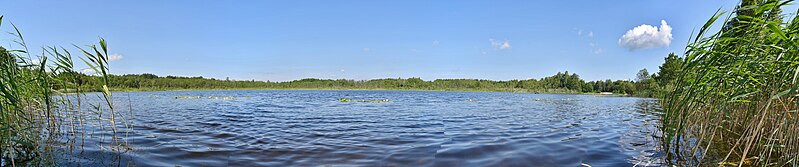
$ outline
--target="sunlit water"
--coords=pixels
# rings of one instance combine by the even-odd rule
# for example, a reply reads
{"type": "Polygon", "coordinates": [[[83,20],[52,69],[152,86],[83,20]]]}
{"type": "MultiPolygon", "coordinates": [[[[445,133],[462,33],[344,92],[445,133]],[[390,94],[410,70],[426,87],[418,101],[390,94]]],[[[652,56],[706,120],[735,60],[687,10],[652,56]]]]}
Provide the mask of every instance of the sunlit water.
{"type": "Polygon", "coordinates": [[[584,163],[593,166],[661,166],[664,158],[656,137],[658,113],[657,103],[654,99],[584,95],[401,91],[173,91],[169,92],[138,92],[114,94],[117,112],[132,113],[129,119],[134,131],[128,139],[132,150],[119,154],[106,147],[98,147],[99,139],[88,137],[82,149],[77,149],[58,162],[65,165],[208,166],[318,166],[322,165],[367,166],[579,166],[584,163]],[[340,102],[340,98],[371,100],[390,99],[384,103],[340,102]],[[198,96],[201,98],[175,98],[183,96],[198,96]]]}

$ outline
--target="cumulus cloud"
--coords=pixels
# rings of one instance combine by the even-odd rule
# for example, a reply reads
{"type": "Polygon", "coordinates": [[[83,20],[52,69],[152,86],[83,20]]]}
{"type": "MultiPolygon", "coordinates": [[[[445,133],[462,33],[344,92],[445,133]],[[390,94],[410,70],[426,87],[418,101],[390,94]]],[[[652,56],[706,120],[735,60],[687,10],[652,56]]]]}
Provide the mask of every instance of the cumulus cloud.
{"type": "Polygon", "coordinates": [[[668,25],[665,20],[661,20],[661,24],[659,28],[655,26],[644,24],[627,31],[619,40],[619,45],[624,48],[631,50],[653,48],[668,47],[672,40],[672,27],[668,25]]]}
{"type": "Polygon", "coordinates": [[[123,56],[119,54],[111,54],[109,55],[108,56],[108,61],[117,61],[123,59],[123,56]]]}
{"type": "Polygon", "coordinates": [[[490,42],[492,47],[494,48],[501,49],[510,49],[511,47],[511,46],[508,40],[505,40],[502,42],[497,41],[493,39],[489,39],[490,42]]]}

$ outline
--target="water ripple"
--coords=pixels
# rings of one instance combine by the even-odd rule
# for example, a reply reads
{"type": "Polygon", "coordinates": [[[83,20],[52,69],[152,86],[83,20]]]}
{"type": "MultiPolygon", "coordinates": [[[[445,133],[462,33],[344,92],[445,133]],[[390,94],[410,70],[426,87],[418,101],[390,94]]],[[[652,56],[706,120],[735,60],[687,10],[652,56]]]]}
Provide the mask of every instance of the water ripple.
{"type": "MultiPolygon", "coordinates": [[[[360,166],[578,166],[582,163],[598,166],[663,166],[663,155],[655,136],[660,113],[656,101],[651,99],[578,95],[563,95],[494,93],[387,91],[182,91],[178,92],[134,92],[116,96],[132,99],[116,99],[121,103],[133,102],[134,115],[130,116],[136,133],[132,135],[134,150],[126,154],[118,163],[145,166],[308,166],[331,165],[360,166]],[[338,98],[359,99],[391,99],[386,103],[340,103],[338,98]],[[235,97],[231,100],[206,98],[193,99],[154,98],[176,96],[235,97]]],[[[97,165],[114,158],[112,152],[88,147],[80,158],[64,160],[66,165],[97,165]]]]}

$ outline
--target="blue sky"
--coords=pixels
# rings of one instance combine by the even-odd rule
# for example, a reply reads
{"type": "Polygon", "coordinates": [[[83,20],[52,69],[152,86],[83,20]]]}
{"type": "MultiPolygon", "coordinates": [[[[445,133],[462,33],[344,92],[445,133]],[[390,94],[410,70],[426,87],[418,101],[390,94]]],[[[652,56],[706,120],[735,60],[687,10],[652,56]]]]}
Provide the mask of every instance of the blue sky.
{"type": "MultiPolygon", "coordinates": [[[[387,1],[240,1],[233,3],[226,1],[68,1],[44,0],[7,2],[0,9],[0,15],[5,15],[2,31],[9,31],[9,20],[21,29],[30,48],[55,45],[66,46],[96,43],[99,36],[105,38],[109,44],[110,52],[118,56],[118,60],[111,62],[111,71],[116,74],[139,73],[153,73],[159,75],[200,76],[231,79],[284,81],[305,78],[360,79],[421,77],[426,80],[442,78],[470,78],[500,80],[538,78],[552,75],[559,71],[577,72],[585,80],[632,79],[639,69],[646,68],[653,73],[669,52],[682,53],[692,31],[697,30],[718,8],[731,9],[737,1],[656,0],[582,1],[433,1],[427,0],[387,1]],[[637,40],[638,44],[620,44],[620,39],[630,30],[643,24],[655,26],[655,32],[662,29],[662,20],[671,28],[671,38],[667,41],[647,39],[637,40]]],[[[0,37],[3,46],[13,46],[10,35],[0,37]]]]}

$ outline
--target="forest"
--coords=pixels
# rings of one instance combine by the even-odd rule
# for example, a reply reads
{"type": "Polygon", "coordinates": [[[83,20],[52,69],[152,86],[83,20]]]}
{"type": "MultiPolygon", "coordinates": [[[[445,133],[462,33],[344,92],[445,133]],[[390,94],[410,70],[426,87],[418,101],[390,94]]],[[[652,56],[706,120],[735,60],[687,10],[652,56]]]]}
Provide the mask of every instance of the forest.
{"type": "MultiPolygon", "coordinates": [[[[630,80],[609,80],[586,81],[578,74],[566,71],[538,79],[498,81],[475,79],[439,79],[428,81],[417,78],[392,78],[365,80],[329,79],[309,78],[285,82],[232,80],[200,77],[160,76],[152,74],[111,74],[108,67],[109,55],[106,41],[101,38],[98,43],[81,47],[75,46],[80,59],[92,72],[86,73],[75,67],[73,57],[66,48],[44,46],[40,56],[29,50],[19,29],[12,24],[15,47],[0,47],[0,156],[0,166],[58,166],[58,162],[45,160],[48,155],[62,153],[55,148],[83,148],[85,139],[95,139],[99,136],[111,135],[87,146],[99,146],[119,154],[141,147],[130,147],[128,133],[133,132],[133,125],[128,123],[128,116],[114,105],[113,91],[203,90],[208,89],[289,89],[483,91],[543,93],[595,93],[610,92],[621,95],[657,98],[658,108],[651,112],[658,115],[655,125],[658,130],[644,137],[661,141],[657,144],[669,166],[797,166],[799,158],[799,65],[799,17],[783,14],[782,7],[791,4],[791,0],[744,0],[732,11],[726,13],[719,10],[694,34],[684,53],[665,55],[662,65],[653,73],[643,68],[630,80]],[[83,92],[100,92],[88,96],[83,92]],[[87,97],[98,99],[87,102],[87,97]],[[33,56],[42,58],[34,61],[33,56]]],[[[340,99],[340,102],[371,102],[367,100],[340,99]]],[[[568,114],[581,112],[562,112],[568,114]]]]}
{"type": "MultiPolygon", "coordinates": [[[[490,91],[544,93],[590,93],[611,92],[615,94],[649,97],[654,97],[663,93],[662,85],[669,85],[675,77],[678,68],[682,60],[674,54],[669,54],[666,58],[658,73],[651,74],[645,69],[640,70],[634,81],[628,80],[612,80],[586,81],[580,78],[578,74],[567,71],[539,79],[497,81],[478,79],[438,79],[431,81],[426,81],[419,78],[392,78],[367,80],[323,79],[309,78],[284,82],[278,82],[247,80],[236,80],[208,78],[201,77],[159,76],[152,74],[140,74],[108,75],[109,87],[115,91],[146,91],[169,90],[216,89],[358,89],[391,90],[430,90],[453,91],[490,91]]],[[[76,78],[72,75],[64,74],[57,78],[65,79],[73,77],[78,79],[77,84],[84,90],[90,90],[100,87],[98,77],[90,75],[78,73],[76,78]]],[[[56,89],[64,89],[57,86],[56,89]]]]}

